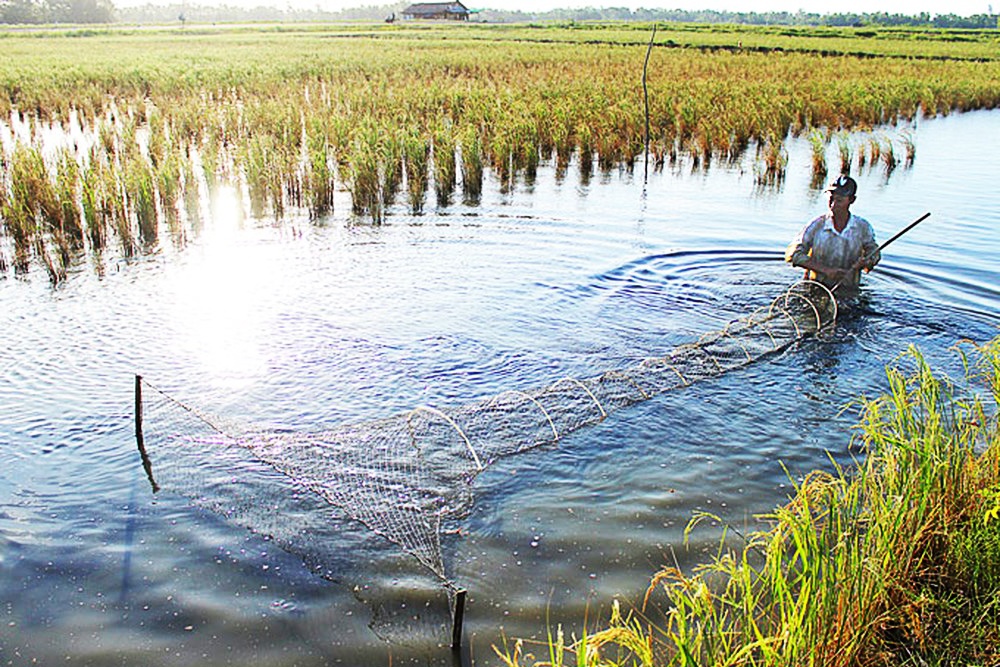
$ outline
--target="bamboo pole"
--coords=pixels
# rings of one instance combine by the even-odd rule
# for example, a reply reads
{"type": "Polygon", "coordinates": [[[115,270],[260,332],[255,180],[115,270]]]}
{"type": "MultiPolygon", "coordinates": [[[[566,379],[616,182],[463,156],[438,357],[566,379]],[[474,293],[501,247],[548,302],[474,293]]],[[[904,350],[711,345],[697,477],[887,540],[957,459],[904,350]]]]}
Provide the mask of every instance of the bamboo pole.
{"type": "Polygon", "coordinates": [[[461,648],[465,606],[467,593],[465,589],[459,589],[456,591],[455,608],[455,612],[453,622],[453,630],[451,647],[454,652],[461,648]]]}
{"type": "Polygon", "coordinates": [[[645,152],[644,163],[645,175],[648,176],[648,164],[650,137],[650,119],[648,95],[647,78],[648,65],[652,47],[654,42],[656,31],[656,23],[654,22],[652,32],[645,57],[644,62],[642,78],[642,82],[644,101],[645,123],[645,152]]]}
{"type": "Polygon", "coordinates": [[[145,448],[143,429],[142,375],[135,374],[135,432],[136,442],[141,458],[143,467],[154,493],[160,490],[152,474],[152,465],[145,448]]]}

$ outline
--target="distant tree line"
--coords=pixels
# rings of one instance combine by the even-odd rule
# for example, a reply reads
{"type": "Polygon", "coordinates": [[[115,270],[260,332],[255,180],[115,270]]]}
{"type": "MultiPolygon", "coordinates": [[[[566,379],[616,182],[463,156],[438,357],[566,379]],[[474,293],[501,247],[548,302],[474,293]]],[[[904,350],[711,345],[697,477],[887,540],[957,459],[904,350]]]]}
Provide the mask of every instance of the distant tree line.
{"type": "MultiPolygon", "coordinates": [[[[318,4],[312,9],[270,6],[246,7],[219,5],[200,6],[186,2],[173,4],[154,4],[116,9],[111,0],[0,0],[0,23],[15,24],[59,23],[108,23],[116,21],[135,23],[276,21],[382,20],[392,15],[398,16],[408,3],[402,2],[380,6],[365,6],[339,11],[326,11],[318,4]]],[[[543,21],[650,21],[802,26],[901,26],[980,29],[998,29],[998,14],[980,14],[969,16],[922,13],[913,15],[891,14],[885,12],[820,14],[807,12],[734,12],[707,10],[630,9],[622,7],[559,9],[546,12],[528,12],[484,9],[473,14],[473,20],[493,23],[543,21]]],[[[277,5],[279,0],[269,0],[277,5]]]]}
{"type": "Polygon", "coordinates": [[[478,15],[479,19],[494,22],[548,20],[572,21],[659,21],[685,23],[731,24],[761,25],[858,27],[865,26],[900,26],[979,29],[997,29],[999,16],[995,14],[980,14],[969,16],[960,16],[953,14],[932,14],[924,12],[913,15],[891,14],[886,12],[821,14],[808,12],[734,12],[710,10],[673,10],[612,7],[605,8],[560,9],[542,13],[484,10],[478,15]]]}
{"type": "Polygon", "coordinates": [[[115,20],[115,8],[111,0],[0,0],[0,23],[9,24],[70,23],[90,24],[95,23],[108,23],[115,20]]]}

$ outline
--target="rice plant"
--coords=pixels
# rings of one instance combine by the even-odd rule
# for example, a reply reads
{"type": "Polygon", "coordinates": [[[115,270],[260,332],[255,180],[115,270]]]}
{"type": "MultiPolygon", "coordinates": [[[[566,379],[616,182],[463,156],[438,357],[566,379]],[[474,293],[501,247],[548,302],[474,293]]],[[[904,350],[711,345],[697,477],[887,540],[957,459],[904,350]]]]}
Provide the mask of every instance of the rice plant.
{"type": "Polygon", "coordinates": [[[65,240],[64,255],[72,248],[78,248],[83,244],[84,232],[80,206],[81,170],[76,157],[69,149],[63,148],[58,152],[56,166],[56,197],[59,203],[60,211],[58,216],[59,228],[59,233],[65,240]]]}
{"type": "Polygon", "coordinates": [[[403,138],[403,150],[408,200],[411,212],[416,215],[422,213],[428,186],[430,142],[415,133],[410,133],[403,138]]]}
{"type": "Polygon", "coordinates": [[[27,271],[36,244],[41,238],[44,231],[58,229],[61,212],[59,201],[40,150],[17,143],[14,148],[10,161],[11,193],[4,201],[2,215],[8,232],[14,243],[14,269],[21,272],[27,271]]]}
{"type": "Polygon", "coordinates": [[[381,198],[383,210],[393,205],[403,182],[403,148],[402,133],[395,132],[381,138],[379,145],[379,162],[382,168],[381,183],[381,198]]]}
{"type": "Polygon", "coordinates": [[[809,141],[811,149],[812,183],[815,185],[824,181],[828,171],[826,158],[827,138],[824,132],[819,129],[813,129],[809,135],[809,141]]]}
{"type": "Polygon", "coordinates": [[[154,178],[151,166],[141,154],[132,154],[128,159],[124,167],[124,188],[127,201],[139,232],[139,239],[142,245],[148,248],[154,246],[158,239],[158,227],[154,178]]]}
{"type": "Polygon", "coordinates": [[[383,200],[381,191],[380,164],[380,154],[378,136],[372,127],[356,136],[346,157],[348,170],[350,175],[348,185],[352,198],[352,210],[355,216],[369,215],[374,223],[379,224],[383,219],[383,200]]]}
{"type": "Polygon", "coordinates": [[[880,138],[873,136],[868,139],[869,159],[870,165],[874,167],[876,163],[880,162],[882,159],[882,154],[883,146],[880,138]]]}
{"type": "Polygon", "coordinates": [[[306,165],[305,188],[309,195],[309,207],[310,215],[314,220],[332,212],[334,207],[335,177],[335,163],[330,144],[323,127],[317,120],[313,120],[308,131],[308,161],[306,165]]]}
{"type": "Polygon", "coordinates": [[[202,205],[202,197],[198,170],[195,165],[194,157],[190,151],[185,151],[185,158],[182,162],[182,190],[183,208],[187,224],[195,233],[199,232],[203,226],[202,205]]]}
{"type": "Polygon", "coordinates": [[[905,152],[905,166],[912,166],[915,159],[916,147],[912,132],[907,131],[901,134],[905,152]]]}
{"type": "Polygon", "coordinates": [[[771,133],[757,148],[756,175],[757,183],[763,185],[775,185],[783,182],[786,173],[788,158],[787,152],[784,147],[782,139],[771,133]]]}
{"type": "Polygon", "coordinates": [[[885,143],[881,146],[880,153],[880,157],[885,169],[886,173],[891,173],[898,165],[898,160],[895,153],[894,145],[890,137],[885,137],[885,143]]]}
{"type": "Polygon", "coordinates": [[[456,153],[456,145],[451,124],[443,124],[435,133],[433,145],[434,181],[437,205],[443,209],[451,204],[451,198],[457,182],[456,153]]]}
{"type": "MultiPolygon", "coordinates": [[[[565,665],[568,656],[575,665],[813,665],[817,667],[859,665],[993,664],[1000,646],[1000,448],[1000,424],[995,417],[1000,401],[1000,342],[999,338],[963,352],[969,372],[966,384],[987,393],[978,397],[935,374],[915,348],[887,373],[889,390],[884,396],[858,402],[862,410],[857,444],[866,454],[853,471],[814,472],[796,484],[791,502],[762,517],[769,527],[747,534],[741,548],[732,548],[723,537],[717,557],[689,573],[668,566],[653,577],[641,608],[624,615],[616,604],[605,629],[586,631],[568,646],[561,629],[540,647],[549,654],[540,661],[524,651],[523,641],[496,651],[507,665],[565,665]]],[[[686,535],[706,519],[719,519],[701,512],[690,522],[686,535]]]]}
{"type": "Polygon", "coordinates": [[[482,145],[478,134],[474,128],[466,128],[461,132],[460,143],[463,201],[467,204],[477,204],[481,196],[483,181],[482,145]]]}
{"type": "Polygon", "coordinates": [[[851,170],[851,165],[853,160],[851,144],[849,135],[844,132],[840,132],[837,137],[838,147],[838,152],[840,163],[840,173],[849,174],[851,170]]]}
{"type": "Polygon", "coordinates": [[[109,212],[107,202],[109,196],[109,183],[111,179],[108,167],[100,156],[92,156],[89,166],[82,174],[82,203],[84,223],[86,230],[86,236],[93,251],[99,254],[107,246],[107,241],[109,212]]]}

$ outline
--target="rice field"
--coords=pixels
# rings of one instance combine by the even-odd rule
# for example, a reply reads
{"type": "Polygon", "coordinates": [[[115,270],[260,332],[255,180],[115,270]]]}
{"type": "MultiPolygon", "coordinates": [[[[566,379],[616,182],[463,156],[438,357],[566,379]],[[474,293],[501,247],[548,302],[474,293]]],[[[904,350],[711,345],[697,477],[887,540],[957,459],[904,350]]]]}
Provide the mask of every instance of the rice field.
{"type": "Polygon", "coordinates": [[[995,38],[984,31],[890,31],[658,26],[647,73],[649,136],[641,80],[651,25],[516,26],[354,25],[239,28],[125,29],[0,34],[5,56],[0,62],[0,216],[0,269],[24,272],[37,261],[57,283],[75,256],[112,252],[130,258],[170,239],[179,244],[203,224],[208,196],[219,187],[235,188],[252,218],[283,220],[294,215],[319,220],[333,213],[335,191],[350,193],[351,219],[381,224],[390,206],[403,204],[414,214],[478,200],[487,172],[508,189],[549,160],[564,171],[572,160],[581,170],[629,168],[647,158],[654,167],[686,159],[699,166],[755,153],[760,183],[780,182],[786,165],[783,144],[788,136],[806,133],[815,144],[815,173],[879,163],[890,169],[912,157],[914,146],[855,138],[854,131],[877,129],[926,116],[1000,105],[1000,71],[995,38]],[[817,158],[831,141],[839,142],[840,164],[828,165],[817,158]]]}

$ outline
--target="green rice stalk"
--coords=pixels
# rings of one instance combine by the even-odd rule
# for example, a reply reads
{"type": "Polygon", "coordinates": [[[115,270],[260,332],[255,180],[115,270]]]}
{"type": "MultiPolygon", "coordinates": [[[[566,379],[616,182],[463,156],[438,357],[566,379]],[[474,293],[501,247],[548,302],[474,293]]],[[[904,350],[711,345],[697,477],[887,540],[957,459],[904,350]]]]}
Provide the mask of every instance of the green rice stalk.
{"type": "Polygon", "coordinates": [[[107,217],[105,211],[105,177],[106,167],[100,160],[92,159],[90,165],[82,174],[82,203],[84,223],[86,230],[86,235],[91,248],[94,252],[99,253],[106,247],[107,239],[107,217]]]}
{"type": "Polygon", "coordinates": [[[439,127],[435,134],[432,147],[434,171],[434,181],[437,205],[441,208],[449,206],[457,181],[456,143],[451,126],[447,124],[439,127]]]}
{"type": "Polygon", "coordinates": [[[904,132],[902,135],[902,139],[905,151],[905,165],[909,167],[914,163],[916,148],[914,138],[912,132],[904,132]]]}
{"type": "Polygon", "coordinates": [[[141,155],[135,154],[128,159],[124,168],[124,181],[126,197],[139,232],[139,238],[143,246],[148,247],[155,245],[158,240],[158,233],[154,177],[151,167],[147,161],[141,155]]]}
{"type": "Polygon", "coordinates": [[[886,137],[884,145],[881,146],[880,157],[887,173],[892,172],[898,165],[898,161],[895,152],[893,143],[890,138],[886,137]]]}
{"type": "Polygon", "coordinates": [[[270,192],[272,188],[270,172],[272,167],[270,155],[273,149],[271,135],[261,134],[253,136],[243,148],[241,161],[243,175],[248,189],[251,216],[258,219],[264,216],[267,205],[271,199],[270,192]]]}
{"type": "Polygon", "coordinates": [[[191,153],[187,151],[182,162],[182,172],[183,208],[188,226],[197,234],[202,228],[203,224],[201,191],[198,174],[193,161],[191,153]]]}
{"type": "Polygon", "coordinates": [[[849,136],[845,131],[838,134],[838,151],[840,162],[840,173],[849,174],[851,170],[852,159],[852,151],[849,136]]]}
{"type": "Polygon", "coordinates": [[[349,186],[352,198],[352,212],[357,216],[369,215],[376,225],[383,221],[383,200],[381,190],[379,141],[376,131],[371,127],[356,137],[349,154],[347,169],[350,175],[349,186]]]}
{"type": "Polygon", "coordinates": [[[160,159],[153,167],[155,175],[155,184],[159,202],[159,206],[172,237],[176,243],[181,244],[184,240],[184,232],[181,223],[180,212],[182,156],[177,150],[171,149],[161,155],[160,159]]]}
{"type": "Polygon", "coordinates": [[[826,154],[827,142],[825,133],[820,129],[813,129],[809,135],[809,141],[811,149],[811,162],[813,178],[814,181],[821,181],[826,178],[827,170],[826,154]]]}
{"type": "Polygon", "coordinates": [[[428,171],[429,167],[430,141],[414,133],[410,133],[403,139],[404,159],[408,200],[411,211],[414,215],[422,213],[429,179],[428,171]]]}
{"type": "Polygon", "coordinates": [[[593,156],[594,150],[593,133],[589,125],[581,124],[576,127],[577,146],[579,163],[579,175],[581,184],[588,185],[593,171],[593,156]]]}
{"type": "Polygon", "coordinates": [[[397,133],[390,133],[379,141],[379,161],[382,170],[381,185],[381,197],[383,210],[388,208],[393,204],[402,184],[403,178],[403,144],[397,133]]]}
{"type": "Polygon", "coordinates": [[[56,184],[56,196],[60,204],[59,223],[59,232],[73,248],[80,248],[83,242],[84,232],[80,205],[81,171],[78,161],[74,154],[67,149],[62,149],[59,153],[57,159],[56,184]]]}
{"type": "Polygon", "coordinates": [[[757,144],[757,160],[755,164],[756,178],[758,184],[765,185],[776,185],[784,180],[787,168],[788,156],[782,140],[774,134],[769,134],[762,143],[757,144]]]}
{"type": "Polygon", "coordinates": [[[305,187],[308,193],[310,217],[316,219],[334,212],[335,172],[332,150],[328,142],[324,128],[321,124],[314,120],[311,125],[307,139],[308,153],[308,162],[306,166],[305,187]]]}
{"type": "Polygon", "coordinates": [[[478,203],[481,197],[484,173],[482,155],[482,144],[477,129],[473,127],[466,127],[461,131],[460,142],[463,202],[469,205],[474,205],[478,203]]]}
{"type": "Polygon", "coordinates": [[[43,232],[41,221],[43,217],[49,220],[60,213],[60,207],[41,154],[38,149],[18,143],[14,148],[10,161],[10,195],[4,201],[2,215],[7,231],[14,243],[14,265],[17,272],[27,272],[34,251],[33,247],[43,232]]]}

